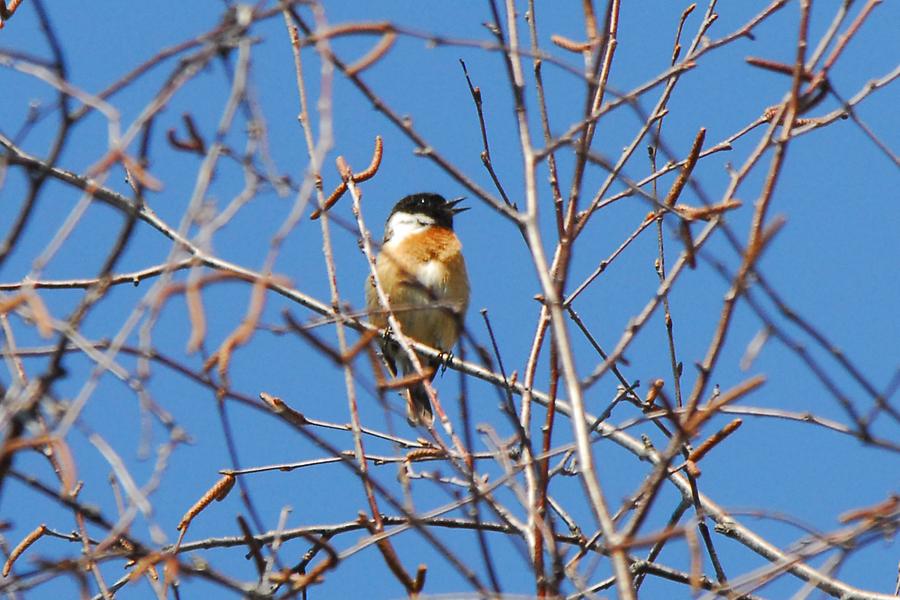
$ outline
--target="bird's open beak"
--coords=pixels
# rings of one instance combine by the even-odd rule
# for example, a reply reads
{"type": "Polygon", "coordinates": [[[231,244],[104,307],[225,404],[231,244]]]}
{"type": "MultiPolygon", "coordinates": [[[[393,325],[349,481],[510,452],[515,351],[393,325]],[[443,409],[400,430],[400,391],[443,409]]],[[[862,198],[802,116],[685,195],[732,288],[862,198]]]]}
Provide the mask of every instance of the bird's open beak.
{"type": "Polygon", "coordinates": [[[461,207],[457,208],[457,205],[465,199],[465,197],[459,197],[447,202],[447,204],[450,210],[454,215],[468,210],[471,208],[469,207],[461,207]]]}

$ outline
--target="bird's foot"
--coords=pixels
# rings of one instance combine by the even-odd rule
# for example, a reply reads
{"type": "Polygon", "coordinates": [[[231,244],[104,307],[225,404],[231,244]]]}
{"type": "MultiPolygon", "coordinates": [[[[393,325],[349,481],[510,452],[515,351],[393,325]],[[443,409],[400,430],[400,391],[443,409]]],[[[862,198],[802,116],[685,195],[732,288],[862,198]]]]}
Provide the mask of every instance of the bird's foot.
{"type": "Polygon", "coordinates": [[[454,358],[453,351],[446,351],[448,352],[443,352],[439,355],[438,359],[440,366],[440,372],[442,376],[454,358]]]}

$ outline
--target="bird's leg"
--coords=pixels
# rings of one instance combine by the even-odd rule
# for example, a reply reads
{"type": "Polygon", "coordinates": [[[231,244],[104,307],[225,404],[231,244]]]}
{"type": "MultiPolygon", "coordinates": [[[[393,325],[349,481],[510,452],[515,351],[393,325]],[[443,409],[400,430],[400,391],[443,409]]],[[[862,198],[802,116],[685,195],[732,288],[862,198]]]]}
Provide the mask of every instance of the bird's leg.
{"type": "Polygon", "coordinates": [[[454,357],[452,350],[448,351],[442,351],[438,357],[438,361],[440,365],[440,372],[442,376],[447,369],[450,363],[454,357]]]}

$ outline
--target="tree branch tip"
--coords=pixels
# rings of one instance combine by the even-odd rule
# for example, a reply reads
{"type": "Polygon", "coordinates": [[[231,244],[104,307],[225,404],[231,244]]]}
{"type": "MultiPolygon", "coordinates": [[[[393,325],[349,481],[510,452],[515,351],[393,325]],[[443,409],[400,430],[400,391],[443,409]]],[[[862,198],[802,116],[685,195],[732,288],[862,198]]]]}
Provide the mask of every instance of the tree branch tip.
{"type": "Polygon", "coordinates": [[[685,469],[694,479],[699,478],[702,474],[701,470],[695,461],[688,459],[685,463],[685,469]]]}
{"type": "Polygon", "coordinates": [[[392,30],[384,32],[380,40],[374,45],[370,51],[353,64],[347,66],[344,70],[347,75],[351,77],[355,76],[372,66],[376,62],[385,56],[393,45],[396,39],[396,33],[392,30]]]}
{"type": "Polygon", "coordinates": [[[689,454],[688,461],[698,462],[713,448],[729,436],[742,425],[742,419],[736,418],[731,421],[718,431],[704,441],[704,442],[689,454]]]}
{"type": "Polygon", "coordinates": [[[427,567],[424,563],[419,565],[414,579],[412,588],[411,592],[414,594],[418,594],[423,589],[425,582],[427,571],[427,567]]]}
{"type": "Polygon", "coordinates": [[[3,577],[7,577],[16,560],[33,544],[47,533],[48,529],[45,523],[41,523],[16,545],[11,552],[0,573],[3,577]]]}
{"type": "Polygon", "coordinates": [[[553,34],[551,37],[551,42],[555,45],[565,50],[575,53],[581,53],[590,51],[599,44],[599,40],[594,40],[586,42],[578,42],[558,34],[553,34]]]}

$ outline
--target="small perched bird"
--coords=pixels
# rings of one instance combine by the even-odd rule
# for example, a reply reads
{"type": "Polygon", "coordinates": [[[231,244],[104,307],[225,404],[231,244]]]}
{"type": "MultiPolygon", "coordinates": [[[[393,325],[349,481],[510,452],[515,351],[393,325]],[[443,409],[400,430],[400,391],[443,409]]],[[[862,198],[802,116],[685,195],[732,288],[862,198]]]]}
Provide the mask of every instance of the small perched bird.
{"type": "MultiPolygon", "coordinates": [[[[469,284],[460,242],[453,230],[453,217],[468,208],[457,208],[460,199],[448,201],[438,194],[419,193],[404,197],[394,207],[387,220],[382,247],[375,261],[378,279],[387,296],[391,311],[397,319],[405,336],[448,353],[457,342],[469,300],[469,284]]],[[[433,423],[433,410],[424,385],[418,382],[407,389],[407,419],[411,424],[429,425],[433,423]]],[[[386,339],[382,344],[383,356],[392,375],[410,375],[416,372],[407,353],[394,340],[386,339]]],[[[387,314],[379,299],[371,274],[366,285],[366,300],[371,322],[380,329],[388,326],[387,314]]],[[[434,370],[440,362],[419,355],[421,366],[434,370]]]]}

